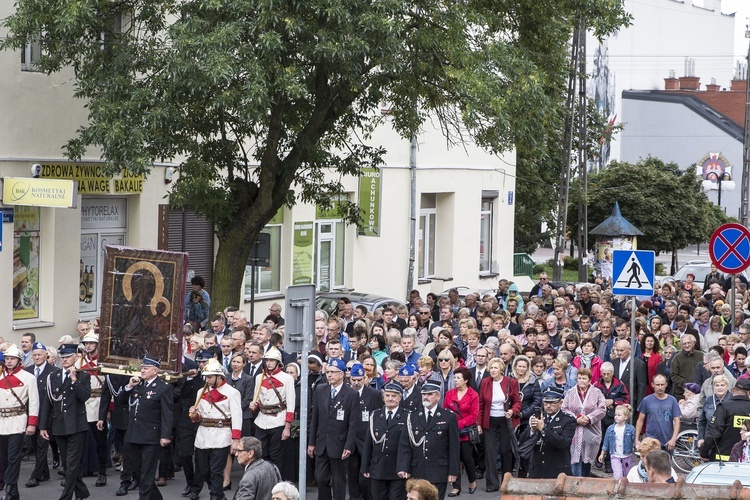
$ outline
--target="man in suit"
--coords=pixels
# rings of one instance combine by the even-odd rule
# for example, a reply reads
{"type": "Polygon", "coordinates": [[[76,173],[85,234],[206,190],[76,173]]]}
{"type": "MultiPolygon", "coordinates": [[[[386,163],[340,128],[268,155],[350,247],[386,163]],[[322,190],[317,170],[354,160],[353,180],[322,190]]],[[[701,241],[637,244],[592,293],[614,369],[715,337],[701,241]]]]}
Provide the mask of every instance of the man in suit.
{"type": "Polygon", "coordinates": [[[362,453],[362,461],[360,470],[363,476],[371,481],[371,498],[377,499],[406,500],[405,480],[397,475],[397,463],[398,451],[402,433],[405,429],[408,411],[400,406],[402,399],[402,386],[395,382],[390,382],[383,387],[383,398],[385,406],[377,409],[371,415],[365,431],[364,449],[362,453]]]}
{"type": "MultiPolygon", "coordinates": [[[[48,375],[60,369],[48,363],[47,362],[47,348],[40,342],[34,342],[32,349],[32,355],[33,365],[24,369],[35,376],[37,385],[37,391],[40,398],[47,397],[46,390],[46,386],[48,375]]],[[[49,440],[41,439],[39,428],[37,428],[35,434],[30,437],[31,447],[35,452],[35,466],[30,478],[25,485],[27,487],[36,487],[40,483],[50,479],[50,473],[47,461],[47,453],[49,446],[49,440]]]]}
{"type": "Polygon", "coordinates": [[[564,390],[553,386],[545,390],[543,397],[544,415],[540,418],[532,415],[529,422],[530,428],[522,439],[531,439],[535,440],[529,467],[529,478],[556,478],[561,472],[572,476],[570,449],[576,429],[576,420],[570,416],[561,411],[562,401],[564,397],[564,390]]]}
{"type": "Polygon", "coordinates": [[[381,394],[371,387],[365,385],[365,372],[362,364],[356,363],[350,369],[350,386],[358,393],[359,409],[361,413],[361,420],[358,424],[356,434],[356,446],[348,460],[348,474],[349,498],[353,500],[365,499],[372,500],[370,481],[364,476],[360,474],[360,467],[364,450],[370,416],[376,410],[383,406],[383,400],[381,394]]]}
{"type": "Polygon", "coordinates": [[[436,486],[441,500],[445,497],[448,482],[453,483],[460,472],[459,465],[459,436],[456,416],[450,411],[439,407],[440,395],[440,387],[436,384],[429,382],[424,384],[421,391],[422,395],[423,408],[410,414],[407,418],[406,432],[402,433],[397,462],[398,476],[403,479],[411,477],[428,480],[436,486]]]}
{"type": "Polygon", "coordinates": [[[421,394],[421,383],[418,382],[418,374],[413,365],[407,364],[401,367],[398,375],[398,379],[403,391],[400,400],[400,406],[409,413],[422,407],[421,394]]]}
{"type": "Polygon", "coordinates": [[[490,376],[487,364],[489,360],[487,349],[480,347],[475,354],[476,365],[470,369],[471,374],[470,387],[478,392],[482,380],[490,376]]]}
{"type": "Polygon", "coordinates": [[[631,350],[630,343],[625,340],[618,340],[614,345],[613,352],[618,358],[611,360],[614,368],[614,376],[628,388],[628,392],[632,397],[633,407],[637,409],[646,394],[647,378],[648,378],[646,365],[642,360],[637,357],[631,357],[631,350]],[[634,381],[635,391],[630,385],[630,366],[631,360],[635,369],[634,376],[634,381]]]}
{"type": "Polygon", "coordinates": [[[116,496],[123,496],[131,489],[139,488],[140,466],[140,461],[135,459],[132,455],[128,453],[129,449],[125,445],[125,435],[128,427],[129,413],[129,405],[127,400],[119,400],[117,397],[130,380],[129,376],[125,375],[107,374],[104,381],[100,405],[98,426],[104,429],[108,420],[115,431],[115,448],[122,450],[122,468],[120,476],[120,487],[116,492],[116,496]],[[110,403],[113,407],[110,412],[110,403]]]}
{"type": "Polygon", "coordinates": [[[154,482],[154,478],[159,460],[160,448],[168,446],[171,441],[173,417],[173,400],[172,387],[157,376],[160,368],[160,360],[146,354],[142,361],[140,375],[131,377],[128,383],[118,395],[117,399],[120,403],[127,401],[129,408],[128,431],[125,437],[126,446],[129,447],[128,455],[133,457],[140,464],[139,495],[140,500],[155,500],[163,498],[154,482]]]}
{"type": "Polygon", "coordinates": [[[203,480],[196,480],[194,461],[194,445],[198,424],[191,419],[189,413],[190,408],[194,405],[199,391],[204,387],[205,381],[201,371],[212,358],[210,353],[202,349],[196,353],[195,361],[198,366],[189,369],[185,373],[180,385],[179,406],[172,411],[179,412],[175,436],[178,461],[182,468],[185,476],[186,485],[182,492],[182,496],[189,496],[191,500],[198,500],[203,480]]]}
{"type": "Polygon", "coordinates": [[[316,387],[313,399],[311,423],[309,433],[307,454],[311,458],[315,457],[315,480],[318,486],[318,498],[322,500],[343,499],[346,495],[346,483],[347,461],[356,447],[356,431],[361,418],[357,391],[344,384],[345,363],[339,359],[331,359],[326,369],[327,384],[320,384],[316,387]]]}
{"type": "Polygon", "coordinates": [[[74,494],[77,500],[89,497],[90,493],[81,476],[81,465],[86,434],[89,428],[86,411],[86,403],[91,393],[91,382],[89,374],[84,371],[77,373],[75,365],[78,358],[78,344],[62,344],[58,351],[63,370],[53,372],[48,376],[47,397],[41,399],[40,436],[48,441],[50,434],[56,438],[65,467],[64,487],[59,500],[70,500],[74,494]]]}
{"type": "Polygon", "coordinates": [[[335,359],[341,359],[345,363],[349,362],[350,355],[350,351],[344,351],[342,345],[341,341],[338,339],[334,339],[327,342],[326,346],[327,360],[335,359]]]}

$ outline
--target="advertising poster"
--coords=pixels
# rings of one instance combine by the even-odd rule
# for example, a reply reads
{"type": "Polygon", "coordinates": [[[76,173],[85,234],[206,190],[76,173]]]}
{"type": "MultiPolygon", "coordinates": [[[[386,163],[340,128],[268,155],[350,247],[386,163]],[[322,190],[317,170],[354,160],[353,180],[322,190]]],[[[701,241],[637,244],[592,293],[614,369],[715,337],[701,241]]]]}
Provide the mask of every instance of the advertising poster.
{"type": "Polygon", "coordinates": [[[97,262],[98,234],[94,233],[85,233],[81,235],[79,274],[79,312],[83,313],[88,312],[95,312],[97,307],[96,278],[96,273],[98,270],[97,262]]]}
{"type": "Polygon", "coordinates": [[[138,249],[119,246],[104,246],[105,253],[100,331],[100,348],[104,362],[137,366],[144,355],[148,354],[161,359],[161,368],[176,372],[180,370],[181,360],[182,332],[185,282],[188,264],[187,253],[138,249]]]}
{"type": "Polygon", "coordinates": [[[366,236],[379,236],[380,228],[381,175],[381,172],[379,168],[365,168],[361,170],[359,181],[358,198],[359,207],[362,217],[362,223],[358,229],[359,235],[366,236]]]}
{"type": "Polygon", "coordinates": [[[37,207],[15,206],[13,260],[13,319],[18,320],[39,318],[39,300],[38,296],[39,286],[40,242],[40,227],[41,209],[37,207]]]}
{"type": "Polygon", "coordinates": [[[298,222],[294,224],[293,266],[293,270],[292,285],[313,284],[313,256],[314,224],[311,220],[306,222],[298,222]]]}

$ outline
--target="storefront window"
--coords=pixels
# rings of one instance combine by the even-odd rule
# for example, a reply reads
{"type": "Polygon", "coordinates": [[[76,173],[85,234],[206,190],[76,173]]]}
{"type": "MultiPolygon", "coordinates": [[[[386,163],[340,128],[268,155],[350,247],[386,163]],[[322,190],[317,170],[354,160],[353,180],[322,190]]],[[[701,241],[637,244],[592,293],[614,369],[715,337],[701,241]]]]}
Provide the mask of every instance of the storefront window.
{"type": "MultiPolygon", "coordinates": [[[[271,293],[280,291],[280,271],[281,241],[281,235],[282,225],[269,225],[264,228],[262,233],[269,235],[269,239],[268,260],[262,260],[255,265],[255,293],[271,293]]],[[[252,274],[253,266],[247,264],[245,270],[245,296],[249,299],[252,289],[252,274]]]]}
{"type": "Polygon", "coordinates": [[[16,206],[14,218],[13,276],[13,320],[36,319],[40,317],[39,296],[40,257],[41,253],[40,244],[41,209],[37,207],[16,206]]]}

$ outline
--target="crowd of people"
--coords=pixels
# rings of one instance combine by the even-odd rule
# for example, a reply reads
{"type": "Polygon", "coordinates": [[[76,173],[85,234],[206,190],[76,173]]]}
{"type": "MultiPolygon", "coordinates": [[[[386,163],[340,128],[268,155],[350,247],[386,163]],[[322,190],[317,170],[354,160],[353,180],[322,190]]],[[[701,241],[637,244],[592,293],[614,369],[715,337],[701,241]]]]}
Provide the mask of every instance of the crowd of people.
{"type": "Polygon", "coordinates": [[[0,461],[7,500],[20,499],[18,487],[20,456],[33,452],[37,462],[26,488],[50,479],[47,452],[52,450],[52,468],[63,476],[61,499],[86,498],[91,494],[81,477],[96,476],[95,486],[107,485],[108,469],[118,467],[121,497],[137,489],[140,498],[161,498],[158,489],[182,472],[185,497],[196,500],[207,486],[211,500],[223,500],[234,489],[234,498],[295,498],[300,462],[321,499],[439,498],[460,496],[465,487],[472,494],[483,477],[487,492],[498,491],[504,474],[517,471],[518,477],[553,478],[560,473],[587,477],[595,467],[632,481],[673,481],[669,458],[685,419],[697,425],[701,455],[708,460],[750,461],[750,379],[746,367],[749,332],[747,283],[742,277],[731,290],[731,281],[713,273],[702,286],[692,280],[655,286],[655,295],[634,307],[601,284],[553,289],[545,274],[524,298],[513,283],[500,279],[497,293],[436,296],[412,291],[406,305],[392,304],[371,312],[342,297],[332,314],[316,310],[313,346],[306,361],[284,348],[284,322],[281,305],[274,303],[262,324],[249,325],[246,312],[230,307],[208,319],[198,314],[211,301],[198,278],[185,302],[196,304],[186,315],[182,377],[171,385],[158,378],[160,360],[145,356],[138,374],[106,374],[99,369],[98,323],[78,322],[76,335],[61,338],[58,349],[40,344],[32,334],[24,334],[19,347],[0,342],[0,416],[0,461]],[[309,372],[307,457],[299,457],[301,371],[309,372]],[[233,488],[230,475],[235,461],[245,468],[241,482],[233,488]],[[736,300],[736,314],[732,317],[726,302],[736,300]],[[630,344],[632,313],[637,342],[630,344]]]}

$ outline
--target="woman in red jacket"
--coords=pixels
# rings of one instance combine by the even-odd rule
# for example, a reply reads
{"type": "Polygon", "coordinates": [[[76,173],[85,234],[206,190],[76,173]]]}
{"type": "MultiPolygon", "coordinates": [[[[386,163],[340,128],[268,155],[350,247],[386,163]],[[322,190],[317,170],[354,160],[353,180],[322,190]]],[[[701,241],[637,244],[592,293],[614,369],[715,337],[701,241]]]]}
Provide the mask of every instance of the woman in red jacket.
{"type": "Polygon", "coordinates": [[[521,400],[519,394],[519,387],[517,381],[509,377],[504,377],[505,363],[499,358],[493,358],[488,364],[490,376],[481,381],[479,393],[479,409],[477,421],[480,430],[485,436],[485,464],[487,492],[498,491],[500,486],[495,463],[499,448],[500,449],[502,474],[513,471],[514,459],[512,451],[510,430],[507,419],[512,419],[512,424],[514,428],[519,424],[519,417],[521,410],[521,400]]]}
{"type": "MultiPolygon", "coordinates": [[[[469,440],[468,429],[476,424],[479,410],[479,400],[477,392],[470,387],[471,373],[467,367],[459,367],[454,370],[454,380],[455,388],[447,391],[444,400],[444,407],[456,414],[459,429],[461,461],[467,473],[469,484],[469,493],[473,494],[476,489],[476,468],[473,456],[474,447],[469,440]]],[[[447,495],[451,497],[458,496],[461,492],[461,475],[453,484],[453,490],[447,495]]]]}

